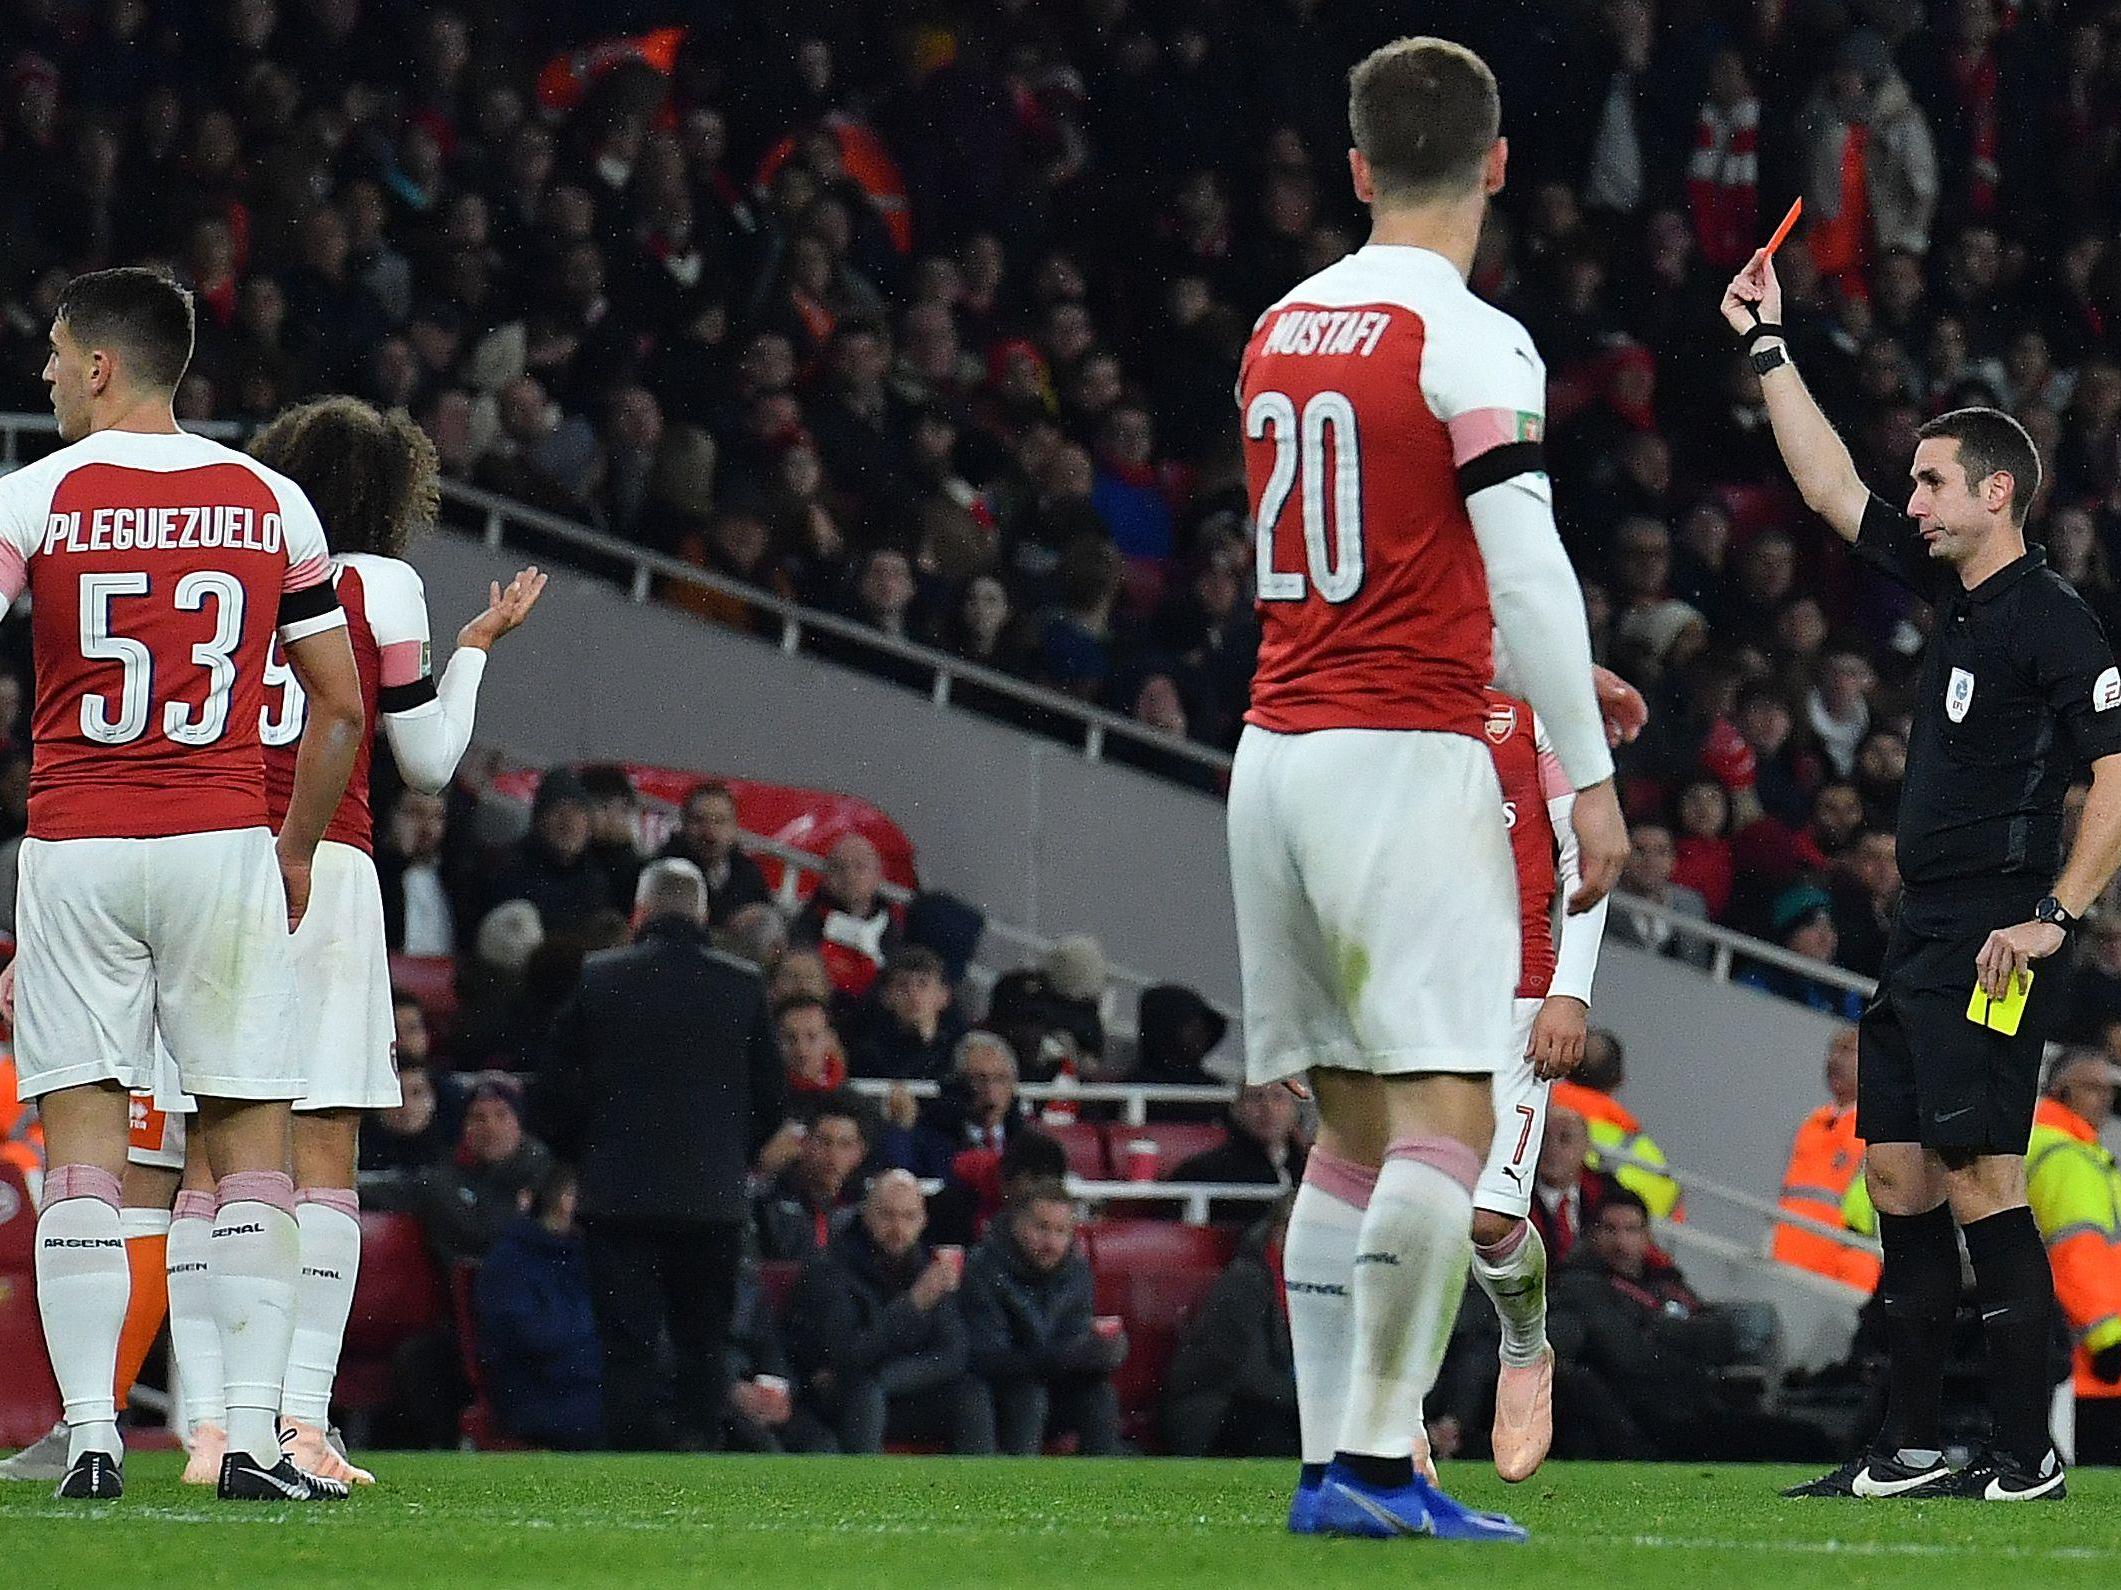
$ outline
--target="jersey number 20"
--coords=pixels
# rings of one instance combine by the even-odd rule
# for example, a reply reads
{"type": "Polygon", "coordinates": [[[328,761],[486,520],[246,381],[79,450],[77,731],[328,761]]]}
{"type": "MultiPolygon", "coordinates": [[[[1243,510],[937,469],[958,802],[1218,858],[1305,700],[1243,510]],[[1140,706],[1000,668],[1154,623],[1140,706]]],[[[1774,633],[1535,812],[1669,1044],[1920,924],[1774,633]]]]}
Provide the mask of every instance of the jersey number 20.
{"type": "Polygon", "coordinates": [[[1275,457],[1258,505],[1256,566],[1259,598],[1264,601],[1302,601],[1312,586],[1330,604],[1344,603],[1359,593],[1365,577],[1359,444],[1354,406],[1344,393],[1320,390],[1304,404],[1300,417],[1291,396],[1273,390],[1256,393],[1245,413],[1247,439],[1258,441],[1272,433],[1275,457]],[[1300,486],[1300,514],[1309,574],[1274,566],[1275,532],[1290,494],[1300,486]],[[1329,430],[1334,448],[1329,468],[1326,445],[1329,430]]]}
{"type": "MultiPolygon", "coordinates": [[[[136,742],[148,731],[155,662],[148,646],[136,638],[112,632],[114,600],[148,595],[151,581],[144,571],[82,574],[79,587],[79,645],[84,660],[118,662],[122,673],[114,716],[109,695],[86,693],[79,704],[82,734],[99,744],[116,746],[136,742]]],[[[217,742],[227,729],[236,668],[232,657],[243,635],[244,587],[232,574],[197,569],[178,580],[172,601],[179,611],[201,611],[212,598],[216,624],[209,640],[192,646],[190,659],[208,673],[207,694],[197,708],[177,699],[164,701],[161,730],[170,741],[195,748],[217,742]]]]}

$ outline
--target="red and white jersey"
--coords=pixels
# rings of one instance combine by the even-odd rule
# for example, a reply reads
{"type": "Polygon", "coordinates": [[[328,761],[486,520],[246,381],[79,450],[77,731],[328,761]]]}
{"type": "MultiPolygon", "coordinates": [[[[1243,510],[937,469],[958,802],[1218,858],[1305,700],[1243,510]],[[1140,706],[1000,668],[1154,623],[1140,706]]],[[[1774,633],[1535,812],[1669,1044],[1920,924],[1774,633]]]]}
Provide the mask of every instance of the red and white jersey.
{"type": "Polygon", "coordinates": [[[1504,816],[1515,860],[1521,923],[1521,963],[1516,998],[1545,998],[1551,984],[1555,963],[1552,918],[1557,877],[1555,827],[1548,810],[1548,800],[1573,793],[1528,703],[1489,688],[1484,729],[1502,791],[1504,816]]]}
{"type": "MultiPolygon", "coordinates": [[[[345,612],[361,688],[364,728],[352,776],[323,837],[373,854],[370,778],[373,741],[380,711],[403,710],[435,697],[430,675],[429,630],[423,583],[415,570],[403,560],[359,552],[335,558],[333,573],[339,600],[345,612]]],[[[284,819],[292,793],[299,740],[306,722],[306,697],[276,648],[268,668],[268,693],[260,721],[270,822],[276,831],[284,819]]]]}
{"type": "Polygon", "coordinates": [[[40,839],[141,838],[265,826],[267,818],[258,723],[273,635],[295,640],[344,623],[329,583],[329,555],[319,518],[299,486],[246,456],[199,436],[105,430],[0,479],[0,608],[29,592],[36,687],[28,833],[40,839]]]}
{"type": "Polygon", "coordinates": [[[1605,902],[1580,916],[1563,916],[1559,952],[1554,931],[1557,896],[1572,893],[1580,880],[1572,817],[1575,793],[1541,723],[1528,703],[1490,687],[1486,692],[1485,732],[1502,793],[1503,813],[1515,860],[1521,927],[1521,967],[1516,999],[1544,999],[1551,993],[1580,998],[1588,1007],[1606,914],[1605,902]]]}
{"type": "Polygon", "coordinates": [[[1261,644],[1248,721],[1276,733],[1348,728],[1436,730],[1479,736],[1492,669],[1492,624],[1484,563],[1466,509],[1461,469],[1512,443],[1539,441],[1544,425],[1545,371],[1529,336],[1515,320],[1474,296],[1448,260],[1427,249],[1373,243],[1304,281],[1262,316],[1245,351],[1238,384],[1254,523],[1261,644]]]}

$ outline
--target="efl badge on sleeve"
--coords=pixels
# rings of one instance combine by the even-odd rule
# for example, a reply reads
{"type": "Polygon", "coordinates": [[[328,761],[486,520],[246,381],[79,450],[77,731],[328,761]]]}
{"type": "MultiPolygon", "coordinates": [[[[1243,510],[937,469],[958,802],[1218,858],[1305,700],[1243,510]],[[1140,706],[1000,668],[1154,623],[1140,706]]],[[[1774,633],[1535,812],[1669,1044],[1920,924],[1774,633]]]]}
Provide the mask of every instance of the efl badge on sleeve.
{"type": "Polygon", "coordinates": [[[1517,720],[1517,707],[1512,703],[1503,702],[1490,705],[1485,726],[1486,736],[1494,743],[1499,745],[1507,741],[1515,731],[1517,720]]]}
{"type": "Polygon", "coordinates": [[[1970,707],[1975,685],[1973,674],[1955,666],[1951,671],[1946,694],[1945,706],[1948,719],[1955,724],[1963,722],[1970,707]]]}
{"type": "Polygon", "coordinates": [[[2095,711],[2104,712],[2121,705],[2121,668],[2110,666],[2100,674],[2094,685],[2092,696],[2095,711]]]}

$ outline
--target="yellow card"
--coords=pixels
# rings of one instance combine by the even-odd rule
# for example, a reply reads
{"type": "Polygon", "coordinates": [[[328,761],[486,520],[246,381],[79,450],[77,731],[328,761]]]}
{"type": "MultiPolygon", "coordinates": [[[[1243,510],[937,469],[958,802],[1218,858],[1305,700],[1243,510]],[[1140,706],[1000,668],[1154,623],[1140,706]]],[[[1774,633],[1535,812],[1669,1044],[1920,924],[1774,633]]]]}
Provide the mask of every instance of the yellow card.
{"type": "Polygon", "coordinates": [[[1974,988],[1967,1012],[1967,1020],[2007,1036],[2014,1035],[2018,1032],[2034,975],[2033,969],[2028,968],[2018,976],[2013,989],[2005,998],[1991,1001],[1979,984],[1974,988]]]}

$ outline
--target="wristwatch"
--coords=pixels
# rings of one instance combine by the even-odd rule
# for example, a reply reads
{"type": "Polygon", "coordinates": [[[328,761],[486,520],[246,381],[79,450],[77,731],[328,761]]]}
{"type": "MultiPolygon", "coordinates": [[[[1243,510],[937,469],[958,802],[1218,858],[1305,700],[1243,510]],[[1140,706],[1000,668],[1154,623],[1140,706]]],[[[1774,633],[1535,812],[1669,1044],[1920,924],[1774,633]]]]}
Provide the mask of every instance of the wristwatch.
{"type": "Polygon", "coordinates": [[[1750,365],[1756,376],[1762,377],[1788,362],[1785,348],[1779,345],[1768,349],[1752,352],[1749,356],[1750,365]]]}
{"type": "Polygon", "coordinates": [[[2064,908],[2057,897],[2050,895],[2038,901],[2033,911],[2033,920],[2057,926],[2066,934],[2077,926],[2080,919],[2074,916],[2064,908]]]}

